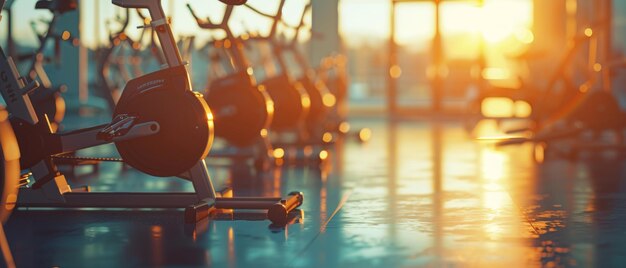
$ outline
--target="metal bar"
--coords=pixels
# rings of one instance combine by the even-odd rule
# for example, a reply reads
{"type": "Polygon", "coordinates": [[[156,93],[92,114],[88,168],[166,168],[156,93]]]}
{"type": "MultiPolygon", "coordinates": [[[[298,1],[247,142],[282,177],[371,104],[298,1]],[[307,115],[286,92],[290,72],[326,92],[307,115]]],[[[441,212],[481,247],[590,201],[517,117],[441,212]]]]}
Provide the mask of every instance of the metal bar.
{"type": "Polygon", "coordinates": [[[97,136],[105,126],[87,129],[86,131],[78,131],[65,135],[61,134],[60,136],[62,147],[62,152],[58,152],[58,153],[75,151],[81,149],[92,147],[105,144],[143,137],[149,136],[158,133],[158,123],[150,121],[150,122],[142,123],[132,127],[125,135],[109,140],[98,139],[97,136]]]}
{"type": "Polygon", "coordinates": [[[174,67],[184,65],[179,51],[176,45],[172,30],[167,17],[165,15],[160,2],[155,0],[156,4],[150,6],[149,9],[150,15],[152,18],[152,23],[157,22],[163,21],[165,23],[161,25],[151,25],[156,32],[162,48],[167,63],[169,67],[174,67]]]}
{"type": "Polygon", "coordinates": [[[215,201],[215,207],[219,209],[268,209],[281,201],[281,198],[269,198],[265,199],[261,198],[217,198],[215,201]]]}
{"type": "Polygon", "coordinates": [[[31,124],[36,124],[39,120],[36,114],[30,99],[28,95],[22,95],[22,89],[28,87],[20,77],[16,67],[11,57],[7,58],[2,49],[0,47],[0,74],[1,72],[0,81],[2,85],[0,88],[0,92],[5,103],[7,109],[12,116],[19,118],[31,124]]]}
{"type": "Polygon", "coordinates": [[[227,201],[236,202],[248,202],[252,201],[269,202],[279,202],[282,200],[281,197],[217,197],[215,202],[223,202],[227,201]]]}
{"type": "Polygon", "coordinates": [[[267,217],[275,224],[281,225],[286,224],[289,218],[289,213],[301,205],[303,201],[302,193],[298,192],[291,192],[285,200],[283,200],[279,203],[277,203],[269,208],[267,213],[267,217]]]}
{"type": "Polygon", "coordinates": [[[20,191],[18,198],[17,205],[19,207],[61,208],[184,208],[197,203],[200,201],[196,193],[123,193],[78,192],[66,193],[63,195],[65,203],[53,202],[45,197],[41,191],[29,189],[20,191]]]}
{"type": "Polygon", "coordinates": [[[189,180],[192,182],[194,189],[198,196],[199,200],[208,199],[215,199],[216,195],[216,192],[207,169],[205,161],[204,159],[200,161],[188,172],[189,176],[189,180]]]}
{"type": "Polygon", "coordinates": [[[141,1],[119,0],[112,0],[113,4],[126,8],[144,8],[149,10],[150,16],[152,21],[150,26],[156,33],[161,44],[162,50],[165,56],[168,67],[174,67],[184,65],[179,51],[176,45],[174,36],[170,25],[168,19],[165,15],[160,0],[145,0],[141,1]]]}

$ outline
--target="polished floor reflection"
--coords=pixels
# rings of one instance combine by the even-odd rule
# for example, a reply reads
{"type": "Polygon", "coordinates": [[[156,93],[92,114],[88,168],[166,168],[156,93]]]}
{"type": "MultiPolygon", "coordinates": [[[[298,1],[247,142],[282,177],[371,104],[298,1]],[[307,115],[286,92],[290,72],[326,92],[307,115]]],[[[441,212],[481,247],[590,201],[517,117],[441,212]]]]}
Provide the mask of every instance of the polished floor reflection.
{"type": "MultiPolygon", "coordinates": [[[[435,123],[427,121],[390,122],[383,120],[353,121],[353,127],[366,126],[373,130],[372,140],[364,145],[348,140],[331,150],[332,164],[322,168],[288,166],[262,174],[256,174],[239,165],[231,168],[209,158],[211,173],[218,185],[233,185],[236,195],[274,195],[294,190],[304,191],[306,199],[301,211],[286,228],[273,226],[258,213],[241,212],[191,226],[183,224],[182,211],[118,210],[62,211],[17,211],[7,225],[8,236],[18,265],[24,267],[150,267],[154,266],[281,267],[516,267],[542,266],[619,267],[626,263],[626,205],[625,162],[611,154],[584,154],[574,159],[547,156],[538,164],[531,145],[497,148],[487,142],[479,142],[458,122],[435,123]]],[[[173,179],[155,179],[122,167],[118,163],[102,164],[98,174],[92,174],[90,168],[77,169],[77,180],[92,184],[97,191],[126,190],[165,191],[186,191],[192,188],[185,182],[173,179]]],[[[93,152],[101,155],[113,154],[114,150],[106,147],[93,152]]]]}

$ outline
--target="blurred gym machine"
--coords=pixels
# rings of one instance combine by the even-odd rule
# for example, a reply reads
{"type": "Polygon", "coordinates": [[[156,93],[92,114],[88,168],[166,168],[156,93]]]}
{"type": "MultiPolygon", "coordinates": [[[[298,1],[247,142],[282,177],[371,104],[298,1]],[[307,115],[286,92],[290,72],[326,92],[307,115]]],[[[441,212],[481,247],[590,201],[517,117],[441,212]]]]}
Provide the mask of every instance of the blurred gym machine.
{"type": "MultiPolygon", "coordinates": [[[[363,142],[368,140],[371,133],[369,129],[365,128],[350,132],[350,124],[346,121],[347,105],[348,82],[347,71],[347,59],[345,55],[337,54],[328,56],[322,59],[319,66],[315,68],[312,67],[307,58],[300,48],[299,39],[300,34],[308,27],[305,22],[306,17],[312,6],[312,2],[304,7],[299,23],[295,26],[289,25],[283,21],[285,27],[290,28],[294,31],[294,35],[291,40],[287,40],[283,43],[283,51],[291,54],[295,58],[296,66],[299,70],[299,76],[297,81],[305,87],[310,96],[321,97],[321,100],[311,100],[312,108],[311,113],[318,115],[314,116],[309,115],[306,119],[308,131],[312,137],[320,138],[324,143],[329,144],[336,140],[340,136],[355,137],[358,141],[363,142]],[[318,94],[310,94],[310,92],[321,92],[318,94]]],[[[314,31],[310,28],[311,41],[325,38],[323,34],[314,31]]]]}
{"type": "Polygon", "coordinates": [[[138,27],[143,29],[137,40],[133,40],[127,33],[129,22],[132,14],[130,9],[124,9],[122,14],[117,13],[114,18],[106,23],[108,34],[108,44],[97,48],[96,53],[96,80],[92,87],[95,88],[96,95],[106,101],[109,111],[113,111],[118,100],[122,92],[123,87],[131,78],[138,77],[144,74],[144,69],[157,69],[162,67],[165,63],[159,47],[155,39],[157,34],[149,27],[150,19],[137,8],[136,13],[144,24],[138,27]],[[154,60],[153,66],[142,66],[151,64],[143,60],[144,58],[154,60]],[[144,38],[148,38],[148,46],[143,48],[142,43],[146,42],[144,38]],[[118,30],[112,30],[112,24],[117,24],[118,30]],[[144,50],[149,50],[147,56],[144,50]]]}
{"type": "Polygon", "coordinates": [[[473,124],[483,119],[496,120],[499,124],[504,122],[522,127],[528,121],[539,120],[561,105],[560,99],[551,99],[547,102],[546,97],[562,97],[554,95],[565,90],[569,94],[576,91],[576,87],[589,82],[593,74],[590,70],[596,62],[591,58],[598,53],[593,46],[606,31],[610,31],[603,18],[598,18],[591,24],[592,19],[584,18],[579,13],[590,13],[596,10],[591,6],[593,1],[563,0],[546,2],[534,0],[532,37],[531,41],[524,51],[505,55],[516,66],[512,68],[517,70],[517,86],[499,86],[498,83],[491,84],[481,76],[483,82],[478,93],[471,98],[468,107],[469,121],[473,124]],[[497,110],[490,108],[490,104],[507,104],[508,109],[502,109],[497,110]]]}
{"type": "Polygon", "coordinates": [[[121,94],[121,91],[126,83],[130,78],[128,73],[125,69],[125,64],[118,54],[127,46],[133,47],[137,44],[127,36],[125,32],[129,23],[130,15],[130,9],[125,9],[123,17],[117,14],[114,19],[120,26],[119,31],[111,31],[110,26],[111,22],[107,22],[108,34],[108,45],[99,48],[95,51],[97,68],[96,73],[96,82],[93,86],[98,97],[102,98],[106,101],[109,111],[113,112],[121,94]]]}
{"type": "Polygon", "coordinates": [[[35,103],[36,111],[40,117],[46,114],[49,118],[51,122],[51,126],[53,130],[58,129],[65,115],[65,102],[61,94],[67,91],[66,85],[51,81],[43,66],[46,64],[54,64],[58,69],[61,65],[61,43],[67,43],[74,47],[78,44],[78,40],[72,37],[70,32],[66,31],[59,33],[57,27],[60,16],[67,12],[76,10],[77,6],[76,0],[56,0],[54,1],[44,1],[37,2],[35,9],[41,9],[50,11],[53,15],[50,20],[40,20],[45,26],[45,30],[41,31],[38,30],[39,26],[37,21],[31,21],[31,28],[33,32],[37,37],[38,46],[34,51],[26,53],[20,53],[17,51],[16,44],[13,34],[13,16],[12,8],[15,1],[8,1],[4,8],[7,12],[8,29],[7,40],[7,44],[9,55],[15,59],[18,66],[26,66],[27,78],[31,80],[38,79],[41,83],[43,90],[31,93],[31,100],[35,103]],[[51,42],[53,45],[53,55],[49,57],[49,46],[51,42]]]}
{"type": "MultiPolygon", "coordinates": [[[[213,41],[214,49],[223,49],[228,56],[230,73],[212,80],[205,91],[205,99],[212,110],[214,117],[216,137],[223,138],[230,146],[223,147],[212,157],[249,158],[254,159],[254,165],[257,170],[266,170],[273,161],[273,149],[268,136],[268,130],[274,116],[274,104],[270,98],[264,86],[258,86],[243,47],[241,40],[234,35],[229,25],[230,18],[233,10],[233,6],[227,6],[222,21],[218,23],[213,23],[210,18],[200,19],[189,4],[186,6],[201,29],[223,31],[226,35],[226,39],[213,41]]],[[[220,58],[215,58],[211,65],[214,70],[220,63],[220,58]]]]}
{"type": "MultiPolygon", "coordinates": [[[[500,122],[511,120],[530,120],[535,126],[546,120],[569,102],[576,95],[581,92],[586,92],[596,81],[594,65],[599,64],[597,60],[598,36],[606,30],[604,25],[597,24],[593,27],[588,27],[570,39],[556,66],[549,76],[544,87],[526,81],[519,76],[520,86],[513,88],[509,87],[485,86],[472,101],[470,113],[478,115],[476,119],[492,119],[500,122]],[[491,98],[506,98],[513,102],[511,117],[491,117],[483,114],[482,107],[491,98]],[[516,115],[516,103],[520,101],[529,104],[530,112],[527,116],[516,115]],[[586,56],[586,64],[578,64],[577,60],[586,56]],[[578,75],[571,75],[574,70],[578,75]]],[[[519,61],[526,62],[539,57],[545,56],[545,54],[530,50],[514,58],[519,61]]],[[[506,130],[511,133],[524,131],[528,128],[522,128],[518,130],[514,129],[506,130]]]]}
{"type": "Polygon", "coordinates": [[[594,14],[593,18],[594,23],[584,29],[584,34],[587,38],[589,51],[588,64],[585,69],[585,81],[580,85],[563,89],[558,93],[553,89],[541,93],[538,103],[540,109],[553,103],[554,99],[561,99],[556,107],[552,107],[545,112],[541,110],[540,116],[535,119],[535,124],[526,129],[516,130],[511,132],[525,131],[526,137],[508,139],[499,142],[498,145],[506,145],[533,142],[535,146],[535,154],[539,159],[543,159],[545,155],[553,151],[558,155],[575,159],[583,152],[594,152],[613,151],[622,157],[626,151],[626,145],[624,141],[624,131],[626,127],[626,115],[615,98],[612,86],[616,68],[625,66],[624,59],[615,59],[612,45],[613,25],[613,9],[611,0],[590,1],[594,14]]]}
{"type": "Polygon", "coordinates": [[[0,72],[4,73],[1,90],[2,96],[6,103],[11,125],[16,134],[17,142],[1,145],[20,149],[20,167],[31,172],[34,182],[23,186],[17,199],[18,207],[94,208],[185,208],[185,221],[192,223],[207,217],[217,209],[256,209],[267,210],[268,217],[274,224],[285,224],[289,213],[303,202],[302,193],[293,192],[286,199],[258,197],[230,198],[217,196],[204,162],[212,143],[213,127],[211,112],[200,94],[191,91],[189,77],[173,37],[169,22],[163,13],[160,0],[129,1],[113,0],[114,4],[126,8],[144,8],[149,10],[152,19],[149,27],[155,28],[168,66],[163,69],[134,79],[128,82],[115,108],[112,123],[63,133],[53,133],[46,115],[39,119],[29,98],[29,92],[39,90],[39,82],[25,79],[19,75],[11,59],[0,53],[0,72]],[[114,143],[125,163],[147,174],[159,177],[178,177],[190,181],[194,187],[194,193],[124,193],[90,192],[88,187],[71,188],[53,161],[56,155],[110,143],[114,143]],[[176,107],[175,112],[162,107],[176,107]]]}
{"type": "MultiPolygon", "coordinates": [[[[299,48],[299,37],[305,25],[305,20],[307,13],[311,7],[310,3],[304,7],[300,20],[296,26],[290,26],[294,32],[292,39],[288,40],[284,37],[284,41],[280,43],[282,51],[281,55],[285,55],[290,56],[295,64],[288,69],[293,71],[293,75],[296,79],[296,83],[302,84],[309,96],[311,103],[310,111],[305,120],[306,129],[312,142],[320,141],[325,142],[323,135],[329,126],[327,125],[330,113],[336,104],[336,98],[329,90],[322,79],[318,79],[317,74],[299,48]]],[[[282,24],[289,26],[286,22],[282,24]]]]}
{"type": "Polygon", "coordinates": [[[178,39],[177,46],[178,46],[180,51],[181,51],[181,56],[184,61],[187,62],[187,66],[189,66],[189,69],[192,82],[193,80],[193,75],[191,72],[191,66],[193,66],[193,59],[194,55],[193,55],[195,47],[195,35],[180,35],[178,39]]]}
{"type": "MultiPolygon", "coordinates": [[[[273,21],[268,36],[251,35],[245,43],[256,42],[264,42],[269,45],[270,55],[262,55],[265,78],[261,83],[267,90],[275,104],[276,121],[271,127],[271,134],[272,143],[288,163],[319,165],[329,156],[326,147],[330,145],[331,139],[323,140],[324,123],[327,118],[328,112],[336,103],[335,98],[321,81],[317,79],[315,71],[310,68],[306,59],[297,48],[297,31],[294,39],[289,42],[281,41],[278,32],[278,25],[289,26],[282,18],[282,14],[285,1],[280,0],[276,14],[267,14],[250,5],[245,5],[252,11],[273,21]],[[295,59],[295,66],[290,66],[286,57],[288,53],[295,59]],[[292,73],[293,70],[299,71],[297,74],[292,73]],[[276,66],[280,71],[276,72],[276,66]]],[[[303,11],[303,18],[311,5],[306,5],[303,11]]],[[[302,25],[289,27],[300,30],[304,23],[299,23],[302,25]]],[[[266,49],[259,52],[267,53],[266,49]]]]}

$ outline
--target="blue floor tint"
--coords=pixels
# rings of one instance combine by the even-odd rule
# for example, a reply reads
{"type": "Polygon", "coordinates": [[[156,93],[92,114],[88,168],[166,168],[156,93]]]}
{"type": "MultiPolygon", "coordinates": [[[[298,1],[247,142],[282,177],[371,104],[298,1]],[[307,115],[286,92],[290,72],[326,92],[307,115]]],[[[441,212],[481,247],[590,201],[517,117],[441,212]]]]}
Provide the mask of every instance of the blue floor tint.
{"type": "MultiPolygon", "coordinates": [[[[245,165],[211,165],[210,171],[217,187],[232,185],[236,195],[280,195],[296,189],[305,193],[305,202],[291,224],[283,228],[271,226],[262,213],[244,212],[192,225],[184,225],[182,210],[132,210],[18,211],[13,214],[7,226],[9,241],[19,267],[204,267],[510,267],[546,266],[551,267],[623,267],[626,259],[626,164],[611,154],[584,154],[574,159],[546,156],[541,163],[537,162],[531,145],[497,148],[488,142],[478,142],[459,122],[433,123],[426,121],[389,122],[384,120],[353,121],[355,127],[366,126],[372,129],[373,139],[364,145],[348,139],[331,150],[331,164],[322,168],[288,166],[261,174],[248,171],[245,165]]],[[[169,178],[152,178],[116,163],[105,163],[95,175],[87,168],[75,171],[81,175],[73,184],[90,184],[97,191],[188,191],[192,188],[186,181],[169,178]]],[[[103,147],[88,153],[108,156],[116,154],[113,147],[103,147]]],[[[210,164],[218,161],[208,158],[210,164]]]]}

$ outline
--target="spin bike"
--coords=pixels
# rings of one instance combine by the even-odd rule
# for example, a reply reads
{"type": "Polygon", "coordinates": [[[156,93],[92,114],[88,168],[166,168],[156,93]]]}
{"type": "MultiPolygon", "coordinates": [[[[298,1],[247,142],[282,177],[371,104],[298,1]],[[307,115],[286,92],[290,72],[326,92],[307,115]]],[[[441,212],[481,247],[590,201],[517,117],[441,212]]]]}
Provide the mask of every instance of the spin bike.
{"type": "MultiPolygon", "coordinates": [[[[190,87],[189,76],[178,51],[169,23],[164,14],[160,0],[113,0],[113,4],[126,8],[147,8],[153,21],[149,25],[157,32],[168,67],[132,80],[128,82],[113,113],[112,123],[65,133],[52,133],[47,116],[38,118],[28,93],[39,90],[38,82],[28,80],[19,76],[11,59],[0,53],[0,78],[4,79],[0,91],[6,103],[10,122],[15,132],[20,152],[20,166],[32,173],[34,183],[20,189],[17,205],[21,207],[100,208],[185,208],[185,222],[193,223],[205,218],[217,209],[266,209],[268,217],[274,224],[286,224],[289,212],[303,203],[302,193],[294,192],[284,199],[278,198],[243,197],[235,198],[217,197],[204,161],[209,151],[213,136],[213,126],[212,115],[201,94],[193,92],[190,87]],[[56,155],[110,143],[114,144],[125,163],[146,174],[159,177],[178,177],[190,181],[195,189],[190,193],[154,193],[90,192],[88,187],[73,188],[67,182],[63,174],[59,173],[53,161],[56,155]]],[[[220,0],[228,4],[234,1],[220,0]]]]}
{"type": "MultiPolygon", "coordinates": [[[[243,49],[243,43],[235,37],[228,24],[233,10],[233,5],[227,6],[221,23],[213,23],[208,17],[203,20],[198,17],[191,6],[187,4],[188,9],[201,29],[210,30],[220,30],[226,33],[226,39],[213,42],[216,48],[225,48],[231,59],[233,72],[223,77],[213,80],[207,88],[205,98],[207,103],[214,113],[215,131],[216,136],[222,138],[239,149],[247,148],[251,150],[256,169],[266,169],[273,160],[273,150],[268,137],[268,132],[274,113],[274,104],[270,98],[264,86],[258,86],[243,49]]],[[[234,155],[222,152],[221,156],[239,156],[242,152],[235,151],[234,155]]]]}

